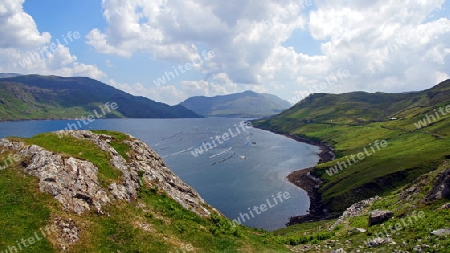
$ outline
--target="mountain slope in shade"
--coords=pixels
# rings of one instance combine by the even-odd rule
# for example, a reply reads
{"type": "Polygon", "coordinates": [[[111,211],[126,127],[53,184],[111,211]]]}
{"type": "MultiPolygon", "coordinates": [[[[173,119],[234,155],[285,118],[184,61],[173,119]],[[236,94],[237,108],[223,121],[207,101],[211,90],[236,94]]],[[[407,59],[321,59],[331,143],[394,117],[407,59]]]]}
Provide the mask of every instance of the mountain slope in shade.
{"type": "Polygon", "coordinates": [[[199,96],[190,98],[179,104],[201,115],[209,117],[233,117],[252,118],[267,117],[281,112],[287,109],[291,106],[290,103],[274,95],[257,93],[250,91],[246,91],[242,93],[210,97],[199,96]]]}
{"type": "Polygon", "coordinates": [[[180,105],[172,106],[162,103],[156,102],[144,97],[139,97],[131,95],[99,81],[84,77],[65,77],[53,76],[25,75],[14,77],[0,79],[0,120],[45,119],[79,118],[92,115],[94,110],[101,111],[100,107],[106,103],[117,103],[118,109],[116,110],[106,111],[105,117],[148,118],[195,118],[200,116],[180,105]]]}

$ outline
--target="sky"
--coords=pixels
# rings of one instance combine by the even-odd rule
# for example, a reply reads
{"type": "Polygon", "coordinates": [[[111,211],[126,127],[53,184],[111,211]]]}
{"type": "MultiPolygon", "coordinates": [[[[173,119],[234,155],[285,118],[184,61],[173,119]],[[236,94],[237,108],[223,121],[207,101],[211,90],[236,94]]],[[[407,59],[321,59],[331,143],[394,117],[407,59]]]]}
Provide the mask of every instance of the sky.
{"type": "Polygon", "coordinates": [[[212,96],[241,92],[247,90],[274,94],[294,104],[311,93],[341,93],[355,91],[378,92],[403,92],[427,89],[450,77],[450,0],[268,0],[44,0],[0,0],[0,72],[9,73],[91,77],[129,93],[173,105],[179,103],[192,96],[212,96]]]}

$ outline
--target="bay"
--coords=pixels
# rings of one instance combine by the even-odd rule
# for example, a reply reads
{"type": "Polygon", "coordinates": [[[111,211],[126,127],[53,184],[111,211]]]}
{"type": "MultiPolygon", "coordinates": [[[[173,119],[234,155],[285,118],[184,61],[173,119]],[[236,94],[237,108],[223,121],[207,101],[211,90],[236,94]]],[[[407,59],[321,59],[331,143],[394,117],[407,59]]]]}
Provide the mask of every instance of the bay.
{"type": "MultiPolygon", "coordinates": [[[[96,120],[88,125],[81,124],[85,130],[96,129],[114,130],[124,132],[144,141],[160,155],[171,170],[175,172],[181,179],[198,191],[205,200],[229,218],[238,220],[247,226],[272,230],[284,227],[290,217],[305,214],[309,206],[309,199],[306,192],[287,181],[286,176],[292,171],[313,166],[318,162],[319,148],[308,144],[298,142],[286,137],[244,125],[245,119],[206,118],[204,119],[112,119],[96,120]],[[267,210],[263,211],[262,205],[266,205],[267,210]],[[196,149],[204,152],[195,154],[196,149]],[[283,198],[280,194],[285,193],[283,198]]],[[[0,122],[0,138],[11,136],[30,137],[40,133],[61,130],[79,122],[72,120],[60,120],[56,121],[32,121],[0,122]]]]}

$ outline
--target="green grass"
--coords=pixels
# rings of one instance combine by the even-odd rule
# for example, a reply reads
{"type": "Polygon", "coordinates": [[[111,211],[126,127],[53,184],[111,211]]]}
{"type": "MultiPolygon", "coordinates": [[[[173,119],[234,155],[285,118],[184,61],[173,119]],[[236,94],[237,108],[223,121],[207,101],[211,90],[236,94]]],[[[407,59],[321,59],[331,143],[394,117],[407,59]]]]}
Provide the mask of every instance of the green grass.
{"type": "MultiPolygon", "coordinates": [[[[38,232],[38,237],[43,239],[37,240],[32,244],[26,241],[26,245],[31,244],[22,252],[55,252],[47,238],[40,235],[40,229],[44,229],[48,223],[52,209],[56,208],[60,208],[58,203],[50,195],[39,192],[38,183],[39,179],[26,175],[18,169],[16,165],[14,165],[0,171],[0,252],[6,251],[10,247],[14,246],[19,250],[18,244],[22,239],[27,240],[31,237],[34,237],[34,233],[38,232]]],[[[22,243],[20,247],[24,248],[22,243]]],[[[3,154],[0,158],[4,158],[3,154]]]]}
{"type": "MultiPolygon", "coordinates": [[[[354,252],[355,249],[360,249],[360,252],[393,252],[394,249],[398,252],[415,252],[414,249],[417,245],[427,245],[431,248],[421,248],[426,252],[450,252],[450,238],[431,236],[430,232],[442,228],[447,228],[450,223],[450,212],[446,209],[439,208],[445,203],[449,203],[450,199],[443,199],[429,203],[423,202],[424,198],[431,190],[430,186],[438,173],[449,168],[449,162],[445,162],[435,170],[423,176],[415,183],[398,189],[382,197],[367,208],[363,214],[355,217],[347,218],[331,232],[327,230],[336,220],[332,220],[299,224],[283,229],[276,231],[275,234],[282,236],[281,239],[286,240],[290,238],[300,238],[301,244],[317,244],[324,248],[337,250],[341,248],[348,252],[354,252]],[[394,212],[394,217],[380,225],[368,227],[368,222],[369,212],[376,209],[389,210],[394,212]],[[366,243],[368,239],[372,239],[378,236],[386,237],[386,231],[389,236],[396,244],[386,244],[373,248],[367,247],[366,243]],[[329,239],[322,241],[321,240],[309,241],[304,239],[316,235],[324,236],[329,239]],[[414,186],[417,192],[405,194],[404,190],[414,186]],[[368,231],[365,233],[361,233],[353,232],[353,228],[362,228],[368,231]],[[397,230],[388,228],[398,226],[397,230]]],[[[313,249],[306,252],[316,252],[313,249]]]]}
{"type": "Polygon", "coordinates": [[[92,162],[99,169],[98,178],[100,186],[107,189],[111,183],[120,181],[123,173],[118,169],[112,166],[110,162],[110,155],[104,152],[95,144],[87,140],[78,139],[68,135],[65,135],[60,138],[55,134],[51,133],[46,133],[44,134],[40,134],[28,139],[23,139],[24,142],[28,144],[32,144],[40,146],[47,150],[62,154],[63,155],[68,156],[92,162]]]}
{"type": "MultiPolygon", "coordinates": [[[[54,217],[62,217],[66,219],[72,219],[81,231],[80,236],[81,240],[70,248],[71,252],[180,252],[188,246],[199,252],[289,252],[283,242],[270,232],[241,226],[232,226],[229,220],[215,213],[211,217],[203,218],[184,208],[164,192],[154,188],[148,188],[141,186],[137,199],[132,202],[116,201],[102,208],[104,215],[100,215],[93,211],[87,212],[80,216],[62,210],[59,203],[48,194],[39,192],[38,179],[34,177],[23,173],[19,165],[0,171],[0,201],[1,205],[0,214],[1,221],[5,228],[0,234],[0,249],[4,248],[18,240],[30,237],[33,233],[51,222],[54,217]]],[[[95,145],[88,141],[66,136],[60,139],[57,135],[51,133],[38,135],[28,139],[10,138],[15,141],[24,141],[28,144],[35,144],[65,156],[71,156],[90,161],[102,168],[99,172],[99,177],[103,173],[103,188],[106,183],[118,178],[121,174],[115,174],[113,169],[109,163],[109,157],[95,145]]],[[[117,132],[103,131],[94,131],[98,134],[107,134],[114,138],[112,144],[124,154],[129,151],[121,144],[130,137],[117,132]]],[[[36,244],[33,252],[52,252],[56,251],[48,240],[42,240],[40,244],[36,244]]],[[[50,241],[55,242],[54,234],[50,241]]],[[[6,152],[1,156],[7,156],[6,152]]]]}
{"type": "Polygon", "coordinates": [[[375,195],[388,193],[394,189],[410,182],[419,176],[432,170],[442,161],[450,155],[450,114],[443,116],[435,122],[421,129],[417,129],[414,124],[421,120],[428,114],[434,113],[434,109],[447,106],[450,100],[450,82],[448,81],[431,90],[417,93],[395,94],[383,94],[353,93],[337,95],[329,94],[316,94],[304,100],[291,109],[271,118],[253,122],[253,126],[276,131],[327,143],[333,147],[337,159],[317,166],[311,173],[323,179],[324,183],[320,189],[326,207],[333,212],[340,212],[355,202],[375,195]],[[366,148],[370,151],[370,144],[377,140],[384,140],[388,141],[388,147],[382,149],[361,161],[346,168],[331,176],[327,175],[326,170],[340,162],[346,161],[351,155],[356,155],[366,148]],[[399,120],[387,120],[396,116],[399,120]]]}
{"type": "Polygon", "coordinates": [[[131,140],[129,136],[123,133],[115,131],[103,130],[92,130],[93,133],[98,134],[105,134],[110,136],[113,137],[112,141],[109,143],[124,159],[128,161],[128,156],[127,154],[131,149],[129,145],[125,143],[125,141],[129,141],[131,140]]]}
{"type": "MultiPolygon", "coordinates": [[[[331,232],[327,230],[335,220],[328,220],[294,225],[287,228],[271,232],[240,226],[232,226],[229,219],[215,214],[207,218],[203,218],[184,208],[164,192],[156,188],[140,187],[137,199],[132,202],[116,201],[102,208],[103,215],[91,211],[80,216],[63,211],[59,203],[48,194],[39,192],[38,179],[24,173],[19,162],[0,172],[0,221],[4,228],[0,232],[0,250],[6,250],[8,246],[17,245],[16,241],[32,237],[35,232],[49,224],[54,217],[71,218],[81,231],[79,242],[71,246],[69,252],[183,252],[187,247],[199,252],[290,252],[289,248],[314,245],[309,252],[316,252],[315,245],[328,250],[342,248],[348,252],[359,247],[364,252],[374,251],[387,252],[394,250],[407,250],[412,252],[416,244],[426,244],[436,248],[427,249],[427,252],[443,252],[450,247],[450,239],[429,236],[431,231],[444,227],[450,223],[450,213],[446,210],[439,210],[440,206],[449,200],[442,200],[427,204],[422,201],[431,189],[430,181],[434,180],[439,172],[448,168],[448,162],[437,168],[429,165],[429,173],[420,177],[419,191],[408,199],[401,198],[402,188],[390,192],[386,191],[383,197],[368,208],[366,214],[357,217],[347,218],[331,232]],[[375,209],[388,209],[395,213],[394,218],[386,222],[384,226],[392,226],[422,211],[425,217],[417,220],[391,235],[397,245],[383,245],[375,249],[369,249],[364,245],[367,240],[384,231],[382,226],[368,227],[368,212],[375,209]],[[367,229],[366,233],[350,232],[356,227],[367,229]]],[[[98,166],[103,166],[104,182],[108,182],[121,176],[110,171],[109,157],[91,142],[67,136],[60,139],[56,134],[43,134],[24,140],[28,144],[32,143],[61,154],[91,161],[98,166]]],[[[27,248],[27,252],[55,252],[60,250],[54,248],[55,236],[51,235],[27,248]]],[[[98,134],[106,134],[113,137],[112,145],[125,155],[129,150],[122,145],[129,137],[118,132],[102,131],[94,131],[98,134]]],[[[406,155],[414,146],[405,144],[403,148],[396,147],[394,136],[391,141],[398,154],[406,155]]],[[[428,150],[434,147],[433,146],[417,147],[428,157],[428,150]]],[[[413,143],[420,137],[403,134],[413,143]]],[[[386,150],[383,156],[391,157],[392,151],[386,150]]],[[[0,155],[0,161],[9,155],[6,152],[0,155]]],[[[404,188],[415,186],[411,184],[404,188]]]]}
{"type": "Polygon", "coordinates": [[[231,226],[227,219],[216,215],[210,218],[202,218],[183,207],[165,194],[155,189],[140,188],[138,199],[132,203],[121,201],[105,207],[103,211],[109,215],[99,216],[92,212],[82,217],[82,221],[87,225],[87,230],[81,242],[72,248],[70,252],[118,252],[170,252],[181,252],[182,245],[190,245],[198,252],[252,252],[288,252],[283,245],[271,238],[270,233],[240,226],[236,228],[231,226]],[[149,231],[142,229],[144,225],[149,231]]]}

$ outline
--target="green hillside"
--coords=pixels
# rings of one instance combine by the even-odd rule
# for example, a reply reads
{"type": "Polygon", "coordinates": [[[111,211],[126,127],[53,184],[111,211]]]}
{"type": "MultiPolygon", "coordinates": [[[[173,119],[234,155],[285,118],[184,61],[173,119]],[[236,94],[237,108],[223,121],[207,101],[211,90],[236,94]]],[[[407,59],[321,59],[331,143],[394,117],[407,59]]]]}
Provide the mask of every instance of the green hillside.
{"type": "Polygon", "coordinates": [[[314,94],[303,100],[287,111],[268,119],[254,122],[254,126],[329,144],[334,148],[336,159],[319,165],[311,172],[324,181],[320,190],[326,208],[332,212],[339,212],[361,199],[368,198],[376,194],[382,194],[410,182],[422,174],[433,170],[443,159],[450,157],[450,116],[445,110],[450,104],[450,79],[428,90],[417,92],[395,94],[354,92],[346,94],[314,94]],[[387,147],[370,151],[377,141],[387,141],[387,147]],[[358,153],[364,152],[365,147],[369,152],[370,156],[366,155],[361,159],[352,160],[358,153]],[[440,113],[439,108],[443,109],[444,113],[440,113]]]}
{"type": "Polygon", "coordinates": [[[171,106],[153,101],[147,98],[134,96],[92,79],[83,77],[70,77],[70,78],[54,76],[27,75],[0,79],[0,120],[48,119],[61,119],[86,117],[89,115],[94,115],[94,110],[104,118],[116,118],[120,117],[135,118],[191,118],[200,116],[182,106],[171,106]],[[116,103],[118,107],[117,110],[108,110],[104,109],[105,114],[101,111],[102,107],[106,103],[116,103]]]}
{"type": "MultiPolygon", "coordinates": [[[[431,231],[443,228],[450,220],[448,199],[430,199],[430,194],[441,188],[439,179],[450,171],[448,160],[435,167],[430,168],[433,172],[423,175],[413,183],[397,190],[365,205],[361,212],[339,220],[331,220],[294,225],[287,228],[272,232],[240,226],[233,226],[230,220],[221,215],[208,205],[202,205],[212,214],[202,217],[185,208],[172,198],[162,188],[149,186],[147,181],[143,181],[144,174],[138,173],[140,183],[136,198],[130,201],[116,200],[102,207],[101,211],[91,210],[80,215],[64,209],[59,201],[44,191],[42,182],[36,177],[29,174],[25,168],[31,164],[41,162],[46,156],[41,150],[32,157],[20,155],[18,159],[12,152],[9,144],[2,143],[0,158],[2,162],[0,172],[0,223],[3,228],[0,232],[0,252],[15,252],[14,247],[23,252],[204,252],[254,252],[263,253],[292,252],[332,252],[339,249],[351,252],[358,248],[362,252],[392,252],[398,250],[413,252],[418,246],[430,252],[449,252],[450,241],[448,237],[429,236],[431,231]],[[403,220],[412,220],[411,224],[396,231],[389,230],[389,237],[397,243],[382,244],[374,248],[367,246],[368,241],[374,239],[377,235],[388,236],[382,226],[368,226],[368,212],[376,209],[386,209],[394,212],[394,217],[385,223],[386,227],[393,226],[403,220]],[[76,237],[60,237],[76,232],[76,237]],[[355,228],[363,229],[367,232],[354,232],[355,228]],[[448,207],[442,208],[445,203],[448,207]]],[[[99,183],[103,190],[110,192],[107,185],[120,180],[122,172],[113,166],[110,152],[103,151],[104,145],[95,144],[88,139],[73,138],[69,133],[60,138],[56,133],[47,133],[28,138],[7,138],[14,143],[22,142],[26,145],[37,145],[51,151],[46,155],[59,155],[68,161],[73,158],[91,162],[98,167],[99,183]]],[[[101,139],[110,138],[109,145],[129,163],[137,163],[139,158],[135,148],[141,149],[144,144],[123,133],[108,131],[94,131],[94,135],[101,139]]],[[[61,173],[57,179],[44,175],[44,180],[49,183],[64,179],[65,173],[61,173]]],[[[153,168],[160,158],[152,155],[148,162],[153,168]]],[[[89,131],[84,131],[79,136],[88,136],[89,131]]],[[[131,171],[138,168],[130,168],[126,170],[131,171]]],[[[37,150],[32,146],[28,150],[37,150]]],[[[80,196],[89,201],[87,196],[80,196]]],[[[24,150],[23,146],[17,149],[24,150]]]]}

